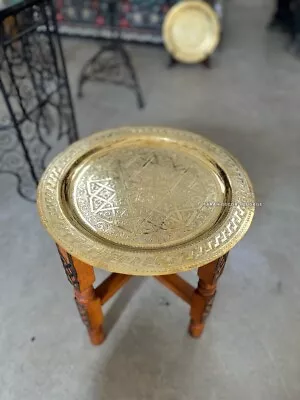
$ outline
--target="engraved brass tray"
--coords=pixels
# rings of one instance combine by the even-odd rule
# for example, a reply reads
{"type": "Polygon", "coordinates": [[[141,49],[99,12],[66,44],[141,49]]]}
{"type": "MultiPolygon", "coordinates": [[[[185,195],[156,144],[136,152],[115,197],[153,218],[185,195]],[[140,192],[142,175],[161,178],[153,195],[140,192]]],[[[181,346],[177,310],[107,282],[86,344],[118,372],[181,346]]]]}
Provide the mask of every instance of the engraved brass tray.
{"type": "Polygon", "coordinates": [[[38,186],[38,208],[42,223],[56,242],[74,256],[87,263],[114,272],[135,275],[150,275],[169,274],[187,270],[204,265],[226,253],[239,241],[249,228],[254,212],[254,195],[248,176],[236,159],[221,147],[199,135],[184,131],[161,127],[125,127],[95,134],[72,145],[54,159],[45,172],[38,186]]]}
{"type": "Polygon", "coordinates": [[[214,52],[220,40],[220,34],[221,30],[219,18],[217,14],[210,5],[203,1],[195,0],[187,0],[175,4],[168,12],[165,17],[163,25],[163,38],[166,49],[170,52],[173,57],[179,61],[185,63],[195,63],[203,61],[214,52]]]}

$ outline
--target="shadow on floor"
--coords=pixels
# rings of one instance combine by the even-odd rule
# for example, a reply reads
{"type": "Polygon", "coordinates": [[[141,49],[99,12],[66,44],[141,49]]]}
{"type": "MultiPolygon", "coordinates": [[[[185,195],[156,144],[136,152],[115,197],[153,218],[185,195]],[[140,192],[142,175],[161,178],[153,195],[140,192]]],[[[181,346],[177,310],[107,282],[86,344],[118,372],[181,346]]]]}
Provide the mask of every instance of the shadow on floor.
{"type": "Polygon", "coordinates": [[[199,341],[191,339],[187,334],[173,347],[168,343],[169,333],[154,320],[155,316],[151,319],[149,315],[143,317],[138,312],[134,318],[134,329],[129,329],[119,342],[105,365],[93,379],[95,385],[92,400],[188,400],[188,389],[192,375],[192,371],[196,354],[195,347],[199,345],[199,341]]]}
{"type": "Polygon", "coordinates": [[[131,280],[122,288],[118,296],[110,308],[105,315],[104,322],[104,328],[107,335],[108,335],[121,316],[122,313],[136,293],[139,289],[145,279],[144,277],[133,276],[131,280]]]}

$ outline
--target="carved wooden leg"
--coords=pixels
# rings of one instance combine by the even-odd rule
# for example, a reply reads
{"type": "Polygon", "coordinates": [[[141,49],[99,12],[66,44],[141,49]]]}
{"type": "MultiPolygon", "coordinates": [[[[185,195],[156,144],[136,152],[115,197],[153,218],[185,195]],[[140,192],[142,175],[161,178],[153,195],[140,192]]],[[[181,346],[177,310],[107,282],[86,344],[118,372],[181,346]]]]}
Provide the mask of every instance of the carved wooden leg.
{"type": "Polygon", "coordinates": [[[101,300],[96,295],[93,285],[95,278],[93,267],[73,257],[60,247],[57,248],[69,282],[73,285],[75,294],[75,301],[82,320],[88,331],[92,344],[96,345],[100,344],[104,341],[103,324],[103,315],[101,305],[101,300]]]}
{"type": "Polygon", "coordinates": [[[224,269],[228,254],[228,253],[216,260],[198,269],[198,273],[199,279],[198,286],[194,292],[191,302],[191,308],[190,313],[191,319],[189,329],[190,335],[196,338],[200,336],[202,332],[204,327],[205,321],[212,307],[213,302],[216,292],[217,281],[224,269]]]}

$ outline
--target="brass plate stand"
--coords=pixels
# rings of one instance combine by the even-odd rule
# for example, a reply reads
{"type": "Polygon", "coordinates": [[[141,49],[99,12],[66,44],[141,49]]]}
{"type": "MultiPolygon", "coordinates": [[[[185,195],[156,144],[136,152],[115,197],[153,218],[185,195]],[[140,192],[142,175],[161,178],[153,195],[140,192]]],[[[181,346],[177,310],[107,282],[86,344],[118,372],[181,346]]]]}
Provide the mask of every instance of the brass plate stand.
{"type": "Polygon", "coordinates": [[[163,26],[163,38],[165,46],[168,51],[175,60],[185,63],[198,63],[207,59],[215,50],[220,40],[221,32],[219,17],[210,5],[204,1],[194,0],[187,0],[175,4],[169,11],[165,18],[163,26]]]}

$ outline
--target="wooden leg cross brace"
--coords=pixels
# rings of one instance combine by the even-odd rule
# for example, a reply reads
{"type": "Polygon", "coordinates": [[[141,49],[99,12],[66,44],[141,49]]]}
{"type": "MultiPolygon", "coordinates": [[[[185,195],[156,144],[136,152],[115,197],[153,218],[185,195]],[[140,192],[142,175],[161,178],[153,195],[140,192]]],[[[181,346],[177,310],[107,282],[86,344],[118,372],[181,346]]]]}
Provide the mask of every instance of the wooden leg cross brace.
{"type": "MultiPolygon", "coordinates": [[[[74,286],[75,301],[82,320],[88,331],[92,344],[97,345],[101,344],[105,338],[103,330],[103,317],[102,306],[127,283],[131,276],[117,273],[113,273],[101,283],[98,287],[94,288],[95,277],[93,267],[73,257],[62,248],[58,247],[59,252],[68,280],[74,286]]],[[[189,331],[192,337],[199,337],[203,330],[205,321],[211,309],[216,292],[216,287],[217,281],[223,271],[227,258],[227,254],[218,259],[202,267],[198,268],[198,273],[199,281],[196,289],[177,274],[157,276],[153,277],[191,306],[190,311],[190,322],[189,331]]]]}

